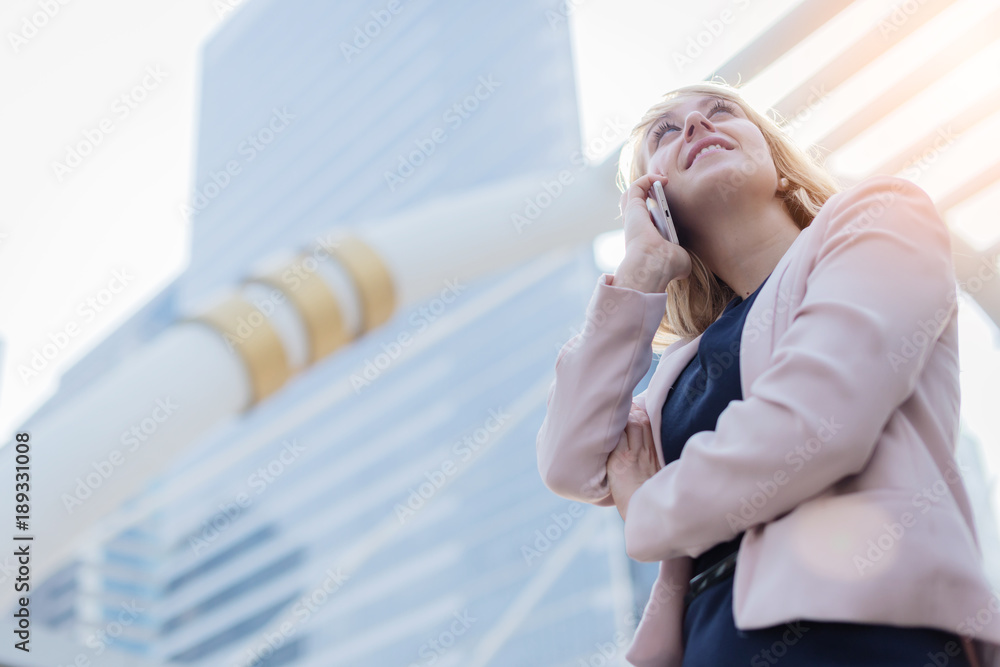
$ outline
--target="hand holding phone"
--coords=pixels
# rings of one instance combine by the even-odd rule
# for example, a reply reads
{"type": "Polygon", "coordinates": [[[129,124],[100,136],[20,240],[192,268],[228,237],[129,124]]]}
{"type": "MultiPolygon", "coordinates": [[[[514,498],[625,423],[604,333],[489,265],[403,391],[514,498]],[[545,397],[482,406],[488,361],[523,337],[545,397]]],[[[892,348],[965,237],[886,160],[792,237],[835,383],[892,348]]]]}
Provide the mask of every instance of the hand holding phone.
{"type": "Polygon", "coordinates": [[[647,197],[647,207],[650,212],[655,225],[663,238],[675,244],[679,244],[678,237],[672,219],[663,188],[659,181],[653,181],[653,187],[654,197],[647,197]]]}
{"type": "Polygon", "coordinates": [[[692,258],[680,243],[670,215],[662,185],[657,181],[667,179],[664,175],[647,173],[632,182],[621,196],[619,204],[624,229],[626,252],[614,275],[613,285],[650,293],[663,293],[671,281],[687,279],[692,272],[692,258]],[[654,241],[656,236],[660,236],[661,242],[654,241]],[[657,197],[662,198],[662,205],[657,197]]]}

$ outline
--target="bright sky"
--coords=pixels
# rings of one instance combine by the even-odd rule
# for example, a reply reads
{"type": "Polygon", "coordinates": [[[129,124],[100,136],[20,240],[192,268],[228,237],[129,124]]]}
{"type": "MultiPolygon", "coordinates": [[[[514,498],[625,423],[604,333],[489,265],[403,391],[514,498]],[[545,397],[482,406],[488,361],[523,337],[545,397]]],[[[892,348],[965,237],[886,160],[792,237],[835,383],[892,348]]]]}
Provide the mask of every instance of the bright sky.
{"type": "MultiPolygon", "coordinates": [[[[179,212],[193,178],[199,47],[241,0],[178,0],[168,3],[140,3],[121,0],[51,3],[58,11],[37,29],[25,27],[49,0],[8,0],[0,6],[0,90],[0,128],[4,193],[0,206],[0,331],[5,344],[0,391],[0,442],[56,389],[58,376],[184,269],[187,260],[189,231],[179,212]],[[47,342],[66,343],[36,377],[22,378],[18,372],[47,342]],[[67,163],[69,147],[89,137],[97,144],[92,153],[67,163]]],[[[676,11],[677,4],[651,1],[569,0],[563,3],[572,25],[584,144],[592,158],[602,158],[613,147],[599,138],[611,127],[621,127],[619,141],[647,107],[670,88],[700,79],[795,3],[791,0],[711,0],[676,11]],[[726,27],[694,52],[689,40],[717,23],[729,11],[726,27]]],[[[928,112],[943,117],[970,100],[983,85],[982,68],[1000,62],[994,48],[864,137],[847,148],[838,166],[848,174],[912,140],[915,127],[926,128],[928,112]]],[[[882,89],[886,75],[926,54],[929,43],[940,46],[976,21],[976,3],[965,0],[927,27],[922,39],[892,53],[811,110],[816,129],[803,140],[815,141],[820,130],[882,89]]],[[[769,70],[744,91],[753,104],[769,104],[804,76],[801,62],[813,68],[837,52],[847,35],[861,33],[892,5],[891,0],[862,0],[769,70]]],[[[973,314],[963,334],[963,407],[970,426],[999,450],[1000,416],[987,398],[1000,395],[997,333],[973,314]]],[[[950,160],[994,160],[996,155],[981,156],[983,145],[1000,145],[1000,124],[996,119],[955,143],[945,158],[921,172],[918,182],[936,196],[957,184],[950,160]]],[[[980,248],[998,234],[995,212],[1000,192],[991,195],[949,220],[980,248]]],[[[993,453],[992,470],[1000,470],[1000,462],[993,453]]]]}
{"type": "MultiPolygon", "coordinates": [[[[189,230],[178,209],[192,182],[200,44],[239,7],[240,0],[183,0],[152,4],[113,0],[57,3],[52,18],[38,18],[42,0],[9,0],[0,5],[0,85],[6,94],[0,98],[1,176],[6,185],[0,207],[0,337],[5,342],[0,379],[0,438],[5,442],[15,427],[55,391],[59,375],[181,272],[187,263],[189,230]],[[17,367],[30,368],[33,357],[51,342],[60,348],[37,375],[22,376],[17,367]],[[77,164],[69,154],[70,148],[89,137],[97,146],[77,164]]],[[[641,16],[653,16],[676,31],[698,28],[697,15],[682,22],[670,17],[663,3],[570,0],[565,18],[574,26],[584,144],[596,158],[611,148],[599,139],[611,120],[623,126],[633,122],[653,97],[691,72],[655,64],[669,57],[664,39],[641,16]]],[[[698,63],[711,63],[713,53],[726,52],[733,40],[744,42],[791,1],[760,1],[700,56],[698,63]]]]}
{"type": "Polygon", "coordinates": [[[215,0],[178,0],[168,3],[139,3],[122,0],[52,3],[59,10],[36,31],[23,25],[42,10],[38,0],[8,0],[0,6],[0,86],[1,177],[5,187],[0,208],[0,335],[6,342],[0,386],[0,434],[5,442],[16,426],[55,390],[59,375],[181,272],[187,261],[188,228],[178,209],[192,178],[199,46],[228,14],[218,14],[215,0]],[[49,342],[66,342],[36,377],[21,378],[16,367],[30,366],[33,353],[49,342]],[[66,162],[68,149],[89,137],[97,147],[75,167],[66,172],[52,165],[66,162]],[[31,35],[22,43],[10,35],[31,35]]]}

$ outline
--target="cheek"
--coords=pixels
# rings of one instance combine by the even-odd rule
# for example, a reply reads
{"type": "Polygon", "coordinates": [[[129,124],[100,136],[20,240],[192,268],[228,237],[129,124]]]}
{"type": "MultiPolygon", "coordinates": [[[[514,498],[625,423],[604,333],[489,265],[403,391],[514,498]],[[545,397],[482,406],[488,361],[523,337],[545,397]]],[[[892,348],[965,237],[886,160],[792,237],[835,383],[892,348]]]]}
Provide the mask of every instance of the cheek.
{"type": "Polygon", "coordinates": [[[669,177],[673,175],[676,170],[675,163],[670,160],[676,159],[676,155],[672,155],[668,152],[662,151],[654,156],[653,160],[649,163],[649,171],[665,175],[669,177]]]}
{"type": "Polygon", "coordinates": [[[653,156],[645,160],[646,168],[646,172],[649,173],[655,171],[658,167],[661,161],[661,154],[654,154],[653,156]]]}
{"type": "Polygon", "coordinates": [[[758,132],[746,138],[745,147],[749,156],[752,160],[760,165],[773,167],[773,160],[768,147],[766,139],[758,132]]]}

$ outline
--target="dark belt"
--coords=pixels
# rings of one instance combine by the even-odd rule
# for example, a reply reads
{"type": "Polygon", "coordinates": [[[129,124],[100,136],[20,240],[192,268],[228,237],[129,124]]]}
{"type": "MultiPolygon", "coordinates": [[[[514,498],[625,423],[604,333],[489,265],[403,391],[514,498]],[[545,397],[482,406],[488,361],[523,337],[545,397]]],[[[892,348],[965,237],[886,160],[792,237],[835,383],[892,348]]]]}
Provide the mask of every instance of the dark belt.
{"type": "Polygon", "coordinates": [[[690,580],[690,587],[684,598],[685,611],[693,599],[711,585],[726,578],[734,571],[736,564],[737,551],[734,551],[722,560],[690,580]]]}

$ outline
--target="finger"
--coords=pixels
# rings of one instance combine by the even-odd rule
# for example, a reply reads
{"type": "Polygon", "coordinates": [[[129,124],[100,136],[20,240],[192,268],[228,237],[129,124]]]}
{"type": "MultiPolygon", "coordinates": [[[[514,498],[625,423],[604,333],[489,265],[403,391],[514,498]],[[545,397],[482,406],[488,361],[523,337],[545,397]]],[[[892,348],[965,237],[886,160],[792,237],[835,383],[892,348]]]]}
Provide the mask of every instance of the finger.
{"type": "Polygon", "coordinates": [[[649,454],[649,458],[651,466],[653,471],[658,471],[660,468],[659,460],[657,454],[655,443],[654,443],[650,437],[649,454]]]}
{"type": "Polygon", "coordinates": [[[639,440],[641,451],[639,454],[639,459],[647,470],[657,470],[658,460],[656,454],[656,446],[652,436],[652,431],[648,424],[640,421],[641,432],[639,436],[639,440]]]}
{"type": "Polygon", "coordinates": [[[658,181],[665,186],[669,180],[667,176],[656,173],[648,173],[635,180],[629,190],[625,194],[631,194],[631,196],[643,199],[654,195],[653,188],[653,183],[658,181]]]}
{"type": "Polygon", "coordinates": [[[641,423],[630,418],[626,425],[625,431],[628,442],[627,451],[635,456],[640,452],[643,445],[643,428],[641,423]]]}
{"type": "Polygon", "coordinates": [[[656,177],[651,174],[646,174],[632,183],[623,195],[624,205],[623,212],[630,206],[640,204],[645,208],[645,199],[649,196],[653,181],[656,177]]]}
{"type": "Polygon", "coordinates": [[[627,448],[628,442],[626,433],[622,432],[618,442],[608,459],[606,466],[609,476],[612,472],[617,473],[623,472],[624,468],[622,461],[622,452],[627,448]]]}
{"type": "Polygon", "coordinates": [[[640,422],[642,429],[643,446],[654,452],[655,450],[655,444],[648,416],[644,415],[642,421],[640,422]]]}
{"type": "Polygon", "coordinates": [[[636,419],[646,424],[649,424],[649,416],[647,410],[633,401],[630,411],[630,415],[635,415],[636,419]]]}
{"type": "Polygon", "coordinates": [[[645,210],[645,199],[653,194],[651,190],[653,182],[659,180],[664,186],[667,182],[667,177],[659,174],[648,173],[642,176],[632,183],[620,198],[619,206],[623,216],[628,207],[639,203],[645,210]]]}

